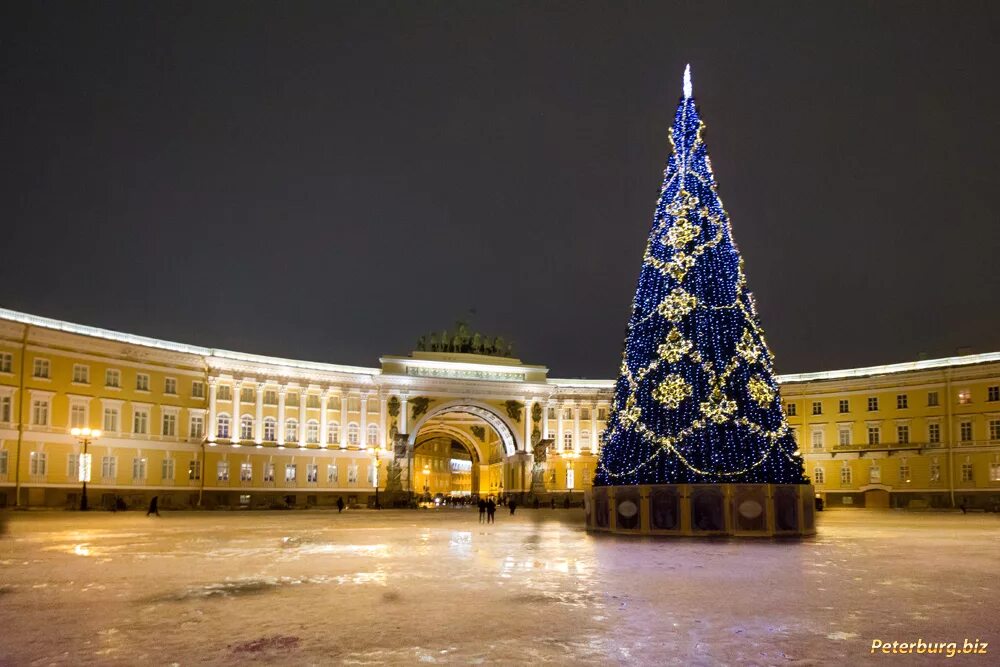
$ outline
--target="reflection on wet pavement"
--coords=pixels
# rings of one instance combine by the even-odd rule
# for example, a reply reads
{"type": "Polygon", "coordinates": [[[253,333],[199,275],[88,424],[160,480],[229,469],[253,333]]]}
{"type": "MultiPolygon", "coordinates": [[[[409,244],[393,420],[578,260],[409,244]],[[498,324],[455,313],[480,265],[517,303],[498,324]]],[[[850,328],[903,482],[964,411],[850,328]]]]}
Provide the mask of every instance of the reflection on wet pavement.
{"type": "Polygon", "coordinates": [[[630,539],[586,534],[576,513],[544,510],[505,517],[493,527],[478,524],[475,512],[450,510],[421,512],[167,513],[160,520],[137,513],[36,513],[15,515],[9,535],[0,541],[0,621],[11,640],[0,644],[0,664],[239,663],[249,658],[275,664],[465,664],[546,662],[552,664],[817,664],[866,659],[871,638],[980,637],[1000,642],[991,609],[1000,590],[995,575],[1000,532],[997,517],[859,512],[824,513],[816,539],[791,542],[630,539]]]}

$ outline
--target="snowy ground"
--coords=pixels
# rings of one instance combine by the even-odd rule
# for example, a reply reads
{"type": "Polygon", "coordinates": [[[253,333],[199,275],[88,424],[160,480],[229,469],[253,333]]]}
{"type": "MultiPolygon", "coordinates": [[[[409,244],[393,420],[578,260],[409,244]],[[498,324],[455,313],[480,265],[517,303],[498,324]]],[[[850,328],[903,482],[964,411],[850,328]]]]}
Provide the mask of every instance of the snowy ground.
{"type": "Polygon", "coordinates": [[[456,510],[327,512],[323,511],[175,513],[149,518],[142,514],[35,512],[10,514],[7,534],[0,539],[0,664],[270,664],[485,663],[741,665],[910,664],[999,664],[1000,652],[1000,516],[862,511],[823,512],[816,539],[788,542],[744,540],[648,540],[586,534],[578,511],[520,509],[514,518],[501,508],[495,526],[479,526],[475,511],[456,510]],[[954,657],[869,654],[872,640],[911,641],[988,641],[988,655],[954,657]]]}

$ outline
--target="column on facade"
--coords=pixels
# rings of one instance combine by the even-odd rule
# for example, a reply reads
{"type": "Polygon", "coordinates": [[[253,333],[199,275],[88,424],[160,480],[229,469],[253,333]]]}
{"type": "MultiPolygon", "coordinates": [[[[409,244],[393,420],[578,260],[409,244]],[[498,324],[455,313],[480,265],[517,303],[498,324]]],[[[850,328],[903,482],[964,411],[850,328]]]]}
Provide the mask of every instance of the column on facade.
{"type": "Polygon", "coordinates": [[[306,448],[307,424],[307,398],[308,400],[307,388],[303,388],[299,393],[299,417],[298,444],[300,448],[306,448]]]}
{"type": "Polygon", "coordinates": [[[213,443],[216,441],[217,429],[217,378],[208,378],[209,390],[208,423],[206,426],[206,431],[209,443],[213,443]]]}
{"type": "Polygon", "coordinates": [[[277,442],[279,446],[283,447],[285,443],[285,412],[287,389],[287,385],[279,385],[278,392],[278,410],[277,433],[277,442]]]}
{"type": "Polygon", "coordinates": [[[325,448],[328,444],[328,423],[327,414],[329,393],[328,390],[324,390],[320,398],[321,419],[320,422],[320,444],[321,448],[325,448]]]}
{"type": "Polygon", "coordinates": [[[386,430],[387,414],[387,397],[384,393],[380,398],[379,440],[383,447],[388,446],[388,442],[386,430]]]}
{"type": "Polygon", "coordinates": [[[256,444],[262,444],[263,440],[263,399],[266,384],[261,382],[256,383],[255,408],[254,436],[256,444]]]}
{"type": "Polygon", "coordinates": [[[532,422],[531,413],[533,401],[529,398],[524,398],[524,438],[522,447],[523,451],[530,451],[531,445],[532,422]]]}
{"type": "Polygon", "coordinates": [[[342,449],[347,447],[348,415],[348,396],[344,391],[340,391],[340,395],[341,415],[339,435],[340,440],[339,445],[342,449]]]}
{"type": "Polygon", "coordinates": [[[360,432],[359,437],[361,450],[367,448],[367,411],[368,393],[362,393],[360,399],[360,432]]]}
{"type": "Polygon", "coordinates": [[[589,447],[592,452],[596,452],[598,448],[599,437],[597,416],[598,412],[598,403],[594,403],[590,405],[591,415],[591,437],[589,447]]]}
{"type": "Polygon", "coordinates": [[[579,455],[581,446],[580,439],[580,418],[581,408],[579,403],[575,403],[572,407],[573,415],[573,445],[575,454],[579,455]]]}
{"type": "Polygon", "coordinates": [[[549,411],[552,405],[551,402],[546,402],[543,407],[542,434],[542,439],[550,439],[549,424],[549,411]]]}
{"type": "Polygon", "coordinates": [[[241,440],[241,393],[242,385],[240,380],[234,380],[232,391],[232,411],[230,437],[231,442],[238,445],[241,440]]]}
{"type": "Polygon", "coordinates": [[[397,430],[401,433],[408,433],[407,429],[408,409],[408,396],[405,392],[399,395],[400,403],[400,412],[397,430]]]}
{"type": "Polygon", "coordinates": [[[564,404],[560,401],[557,405],[557,433],[556,448],[558,451],[562,451],[564,446],[564,404]]]}

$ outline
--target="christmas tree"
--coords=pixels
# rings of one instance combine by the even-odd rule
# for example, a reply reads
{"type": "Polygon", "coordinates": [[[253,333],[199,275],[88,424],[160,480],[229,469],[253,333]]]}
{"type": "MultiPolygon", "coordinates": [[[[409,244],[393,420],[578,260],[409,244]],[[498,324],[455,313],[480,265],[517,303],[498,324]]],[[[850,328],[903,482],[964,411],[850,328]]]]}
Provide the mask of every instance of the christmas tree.
{"type": "Polygon", "coordinates": [[[773,358],[766,344],[753,298],[747,288],[742,259],[733,241],[729,219],[720,200],[704,140],[704,126],[692,95],[689,66],[684,75],[684,90],[670,134],[672,147],[647,244],[626,335],[622,362],[594,485],[599,486],[692,483],[806,483],[801,457],[788,426],[773,373],[773,358]]]}

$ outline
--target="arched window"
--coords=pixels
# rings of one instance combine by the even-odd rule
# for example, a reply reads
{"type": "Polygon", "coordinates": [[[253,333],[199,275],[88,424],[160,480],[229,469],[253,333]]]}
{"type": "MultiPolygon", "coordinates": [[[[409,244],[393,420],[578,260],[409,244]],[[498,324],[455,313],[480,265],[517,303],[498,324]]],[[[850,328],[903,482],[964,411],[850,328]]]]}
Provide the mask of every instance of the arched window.
{"type": "Polygon", "coordinates": [[[298,440],[298,423],[296,419],[289,419],[286,421],[285,436],[286,440],[293,442],[298,440]]]}
{"type": "Polygon", "coordinates": [[[319,443],[319,422],[314,419],[307,421],[306,436],[307,443],[319,443]]]}
{"type": "Polygon", "coordinates": [[[585,449],[589,449],[591,446],[590,430],[581,430],[580,442],[581,448],[585,449]]]}
{"type": "Polygon", "coordinates": [[[339,444],[340,440],[340,427],[339,422],[330,422],[328,425],[328,444],[339,444]]]}
{"type": "Polygon", "coordinates": [[[378,443],[378,425],[372,424],[367,426],[367,442],[368,446],[376,446],[378,443]]]}
{"type": "Polygon", "coordinates": [[[357,423],[351,422],[353,423],[349,423],[347,432],[348,436],[348,444],[353,445],[359,445],[360,429],[357,423]]]}
{"type": "Polygon", "coordinates": [[[229,415],[224,413],[218,415],[217,420],[217,438],[230,438],[230,429],[231,423],[229,415]]]}
{"type": "Polygon", "coordinates": [[[272,442],[276,440],[276,420],[272,417],[266,417],[264,420],[263,438],[265,441],[272,442]]]}
{"type": "Polygon", "coordinates": [[[564,450],[573,450],[573,434],[570,432],[566,432],[563,437],[564,445],[564,450]]]}
{"type": "Polygon", "coordinates": [[[817,465],[814,470],[813,481],[815,484],[820,485],[825,484],[825,473],[823,468],[817,465]]]}
{"type": "Polygon", "coordinates": [[[244,415],[241,417],[240,430],[240,438],[243,440],[249,440],[254,438],[254,419],[249,415],[244,415]]]}

